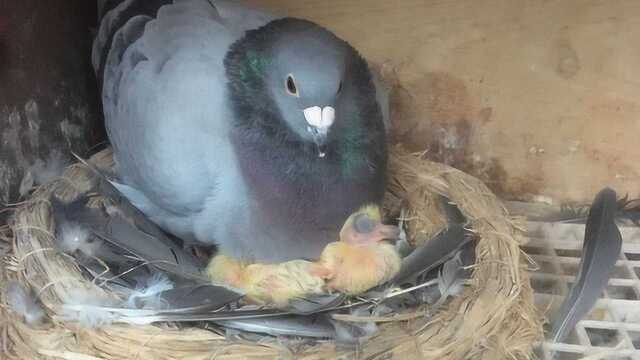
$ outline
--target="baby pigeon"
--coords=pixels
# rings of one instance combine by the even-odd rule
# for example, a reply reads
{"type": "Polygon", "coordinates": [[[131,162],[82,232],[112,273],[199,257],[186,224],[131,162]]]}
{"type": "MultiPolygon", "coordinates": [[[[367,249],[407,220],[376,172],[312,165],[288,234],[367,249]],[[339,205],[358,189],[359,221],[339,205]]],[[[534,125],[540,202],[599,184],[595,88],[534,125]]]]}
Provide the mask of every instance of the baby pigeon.
{"type": "Polygon", "coordinates": [[[329,290],[335,290],[349,294],[358,294],[390,280],[397,274],[400,269],[402,261],[394,245],[383,240],[397,240],[400,234],[400,230],[397,226],[383,225],[379,206],[367,205],[349,217],[340,232],[340,241],[328,244],[321,254],[319,264],[321,268],[319,274],[328,281],[327,286],[329,290]]]}
{"type": "Polygon", "coordinates": [[[331,242],[323,250],[318,260],[314,262],[305,260],[294,260],[278,263],[248,263],[223,255],[218,255],[211,260],[207,269],[208,276],[215,282],[228,284],[244,291],[249,301],[260,304],[271,304],[284,309],[290,300],[311,295],[319,295],[327,292],[338,291],[345,294],[356,295],[364,292],[393,278],[401,268],[401,259],[394,246],[383,240],[396,240],[400,234],[400,230],[397,226],[383,225],[379,207],[374,205],[366,205],[350,216],[343,225],[338,241],[331,242]]]}
{"type": "Polygon", "coordinates": [[[164,229],[188,242],[216,244],[221,254],[252,261],[278,262],[301,258],[317,258],[326,244],[335,240],[344,219],[365,204],[378,204],[384,195],[387,156],[385,123],[387,104],[385,95],[362,56],[346,42],[324,28],[309,21],[293,18],[278,18],[235,1],[195,0],[104,0],[100,5],[101,25],[93,47],[93,64],[102,87],[102,98],[107,131],[114,153],[118,180],[115,184],[135,206],[164,229]]]}

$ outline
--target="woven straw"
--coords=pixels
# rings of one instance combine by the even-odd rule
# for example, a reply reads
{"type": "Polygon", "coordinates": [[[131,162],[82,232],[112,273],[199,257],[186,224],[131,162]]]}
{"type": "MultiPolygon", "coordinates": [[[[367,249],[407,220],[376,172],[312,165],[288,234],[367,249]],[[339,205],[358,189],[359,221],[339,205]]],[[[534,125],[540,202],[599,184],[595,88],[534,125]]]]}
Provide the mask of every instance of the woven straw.
{"type": "MultiPolygon", "coordinates": [[[[424,160],[397,147],[391,150],[389,167],[390,177],[386,208],[390,214],[404,207],[410,235],[417,244],[442,229],[445,223],[435,200],[435,193],[447,196],[460,207],[479,239],[476,249],[477,261],[469,284],[463,292],[434,314],[426,308],[418,308],[383,319],[378,319],[380,331],[371,339],[356,347],[339,346],[330,341],[286,340],[268,337],[252,342],[230,338],[217,329],[185,328],[169,324],[138,326],[114,324],[95,329],[82,328],[75,324],[58,321],[54,316],[63,299],[68,297],[72,289],[80,286],[96,292],[106,292],[83,277],[73,258],[54,249],[48,199],[52,192],[63,198],[69,199],[90,188],[93,182],[86,168],[80,165],[70,166],[62,177],[39,188],[28,201],[17,208],[11,226],[13,251],[5,258],[0,273],[0,283],[12,277],[35,289],[51,318],[46,325],[35,329],[26,325],[4,305],[0,306],[0,340],[5,358],[36,359],[43,358],[80,360],[99,359],[221,359],[283,358],[314,359],[351,358],[376,359],[533,359],[532,346],[542,336],[541,317],[533,305],[533,296],[526,270],[526,263],[519,247],[524,240],[523,233],[509,216],[499,200],[477,179],[450,167],[424,160]]],[[[102,169],[109,169],[112,165],[110,152],[103,151],[92,158],[92,162],[102,169]]]]}

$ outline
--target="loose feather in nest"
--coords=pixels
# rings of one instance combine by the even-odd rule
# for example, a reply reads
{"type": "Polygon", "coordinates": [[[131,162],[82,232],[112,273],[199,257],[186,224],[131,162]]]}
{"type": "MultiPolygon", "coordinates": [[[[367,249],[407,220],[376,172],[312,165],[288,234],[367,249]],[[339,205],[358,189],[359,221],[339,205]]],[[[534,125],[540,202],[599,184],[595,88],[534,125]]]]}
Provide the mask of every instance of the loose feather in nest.
{"type": "Polygon", "coordinates": [[[575,281],[567,297],[556,314],[553,316],[550,336],[553,342],[560,342],[591,309],[599,297],[602,291],[607,285],[611,270],[614,266],[620,254],[622,239],[615,222],[615,218],[617,209],[616,194],[613,190],[606,188],[597,195],[590,209],[586,225],[582,256],[575,281]]]}
{"type": "Polygon", "coordinates": [[[35,185],[41,185],[49,182],[57,178],[62,175],[65,169],[70,163],[70,159],[64,155],[64,153],[59,150],[53,150],[44,160],[39,158],[34,163],[29,170],[33,173],[33,176],[35,185]]]}
{"type": "Polygon", "coordinates": [[[38,158],[34,162],[26,171],[20,184],[19,193],[21,196],[25,196],[34,186],[45,184],[52,180],[61,176],[65,169],[70,163],[69,159],[59,150],[53,150],[46,158],[45,160],[38,158]]]}
{"type": "Polygon", "coordinates": [[[461,252],[458,252],[455,256],[444,263],[438,274],[438,289],[440,293],[440,297],[436,303],[436,307],[441,305],[451,296],[456,296],[462,292],[465,281],[465,270],[464,265],[461,259],[461,252]]]}
{"type": "Polygon", "coordinates": [[[46,318],[46,314],[42,306],[35,295],[31,290],[24,287],[18,282],[13,280],[6,283],[5,296],[7,304],[12,311],[23,317],[26,323],[31,326],[36,326],[42,324],[46,318]]]}
{"type": "Polygon", "coordinates": [[[70,292],[70,296],[63,303],[57,317],[60,320],[76,322],[85,327],[90,328],[97,328],[117,322],[118,318],[117,314],[108,310],[119,305],[114,299],[107,298],[98,293],[82,288],[75,288],[70,292]]]}
{"type": "Polygon", "coordinates": [[[292,315],[282,315],[282,316],[263,318],[245,319],[218,321],[216,323],[224,327],[250,333],[256,333],[265,334],[273,336],[290,336],[316,338],[335,338],[335,333],[334,328],[325,315],[296,316],[292,315]]]}
{"type": "Polygon", "coordinates": [[[166,309],[169,305],[167,301],[162,298],[162,294],[166,291],[174,288],[174,285],[165,274],[159,273],[154,273],[145,281],[140,281],[141,284],[132,291],[128,298],[124,303],[125,307],[136,309],[154,309],[159,310],[166,309]]]}
{"type": "MultiPolygon", "coordinates": [[[[331,321],[335,329],[335,338],[338,343],[347,344],[360,344],[374,336],[379,331],[377,324],[372,321],[352,322],[332,319],[331,321]]],[[[373,311],[367,307],[361,307],[350,310],[350,314],[359,317],[364,317],[376,315],[375,310],[373,311]]]]}

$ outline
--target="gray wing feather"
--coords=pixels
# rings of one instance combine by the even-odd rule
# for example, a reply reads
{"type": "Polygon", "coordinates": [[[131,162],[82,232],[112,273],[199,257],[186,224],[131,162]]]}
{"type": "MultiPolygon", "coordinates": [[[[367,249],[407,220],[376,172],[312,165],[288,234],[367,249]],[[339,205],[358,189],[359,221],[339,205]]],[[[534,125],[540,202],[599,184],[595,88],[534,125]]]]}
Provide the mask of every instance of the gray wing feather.
{"type": "Polygon", "coordinates": [[[613,190],[606,188],[597,195],[589,212],[586,225],[582,256],[578,273],[569,294],[552,320],[551,338],[556,342],[560,342],[591,309],[599,297],[602,291],[607,286],[611,270],[619,257],[622,243],[621,235],[615,221],[617,207],[616,194],[613,190]]]}
{"type": "Polygon", "coordinates": [[[274,336],[301,336],[315,338],[335,338],[335,332],[332,324],[328,321],[326,316],[320,316],[318,320],[308,316],[303,317],[299,316],[281,316],[279,317],[217,321],[218,324],[230,328],[248,332],[266,334],[274,336]]]}
{"type": "Polygon", "coordinates": [[[246,212],[242,209],[248,202],[229,135],[233,115],[228,106],[224,62],[227,48],[247,30],[262,25],[274,17],[232,1],[184,0],[160,7],[155,18],[140,17],[130,19],[115,37],[105,70],[103,99],[107,130],[113,147],[116,166],[125,194],[154,221],[184,239],[210,242],[215,238],[225,238],[228,234],[222,233],[231,216],[246,212]],[[220,215],[220,209],[227,210],[220,215]]]}

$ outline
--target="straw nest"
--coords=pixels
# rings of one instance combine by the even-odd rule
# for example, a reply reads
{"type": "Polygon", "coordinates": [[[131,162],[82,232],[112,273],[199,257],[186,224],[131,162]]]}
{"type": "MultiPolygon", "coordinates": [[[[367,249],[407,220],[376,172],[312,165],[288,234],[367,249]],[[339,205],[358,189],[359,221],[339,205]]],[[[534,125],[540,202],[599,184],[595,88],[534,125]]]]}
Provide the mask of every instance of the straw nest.
{"type": "MultiPolygon", "coordinates": [[[[413,309],[408,313],[376,319],[381,329],[375,336],[356,348],[344,348],[329,341],[319,342],[284,340],[267,337],[255,342],[229,338],[222,333],[211,330],[167,324],[140,326],[114,324],[96,329],[89,329],[57,320],[55,314],[63,299],[68,297],[73,288],[82,287],[98,292],[106,291],[83,278],[74,259],[55,250],[52,243],[52,223],[47,199],[52,192],[63,198],[71,198],[91,187],[93,181],[86,168],[80,165],[70,166],[62,177],[37,189],[28,201],[17,208],[11,225],[13,252],[6,256],[0,274],[0,284],[11,278],[30,286],[37,292],[51,320],[39,328],[29,327],[3,305],[0,309],[1,342],[7,357],[27,359],[54,358],[86,360],[93,359],[228,359],[273,358],[328,359],[334,358],[461,359],[529,359],[533,357],[532,346],[542,335],[540,317],[533,306],[533,295],[527,275],[525,262],[519,246],[524,239],[522,232],[490,190],[476,178],[442,164],[427,161],[396,146],[390,154],[390,180],[386,206],[388,211],[393,212],[404,206],[410,236],[418,243],[441,230],[445,223],[433,195],[444,194],[458,205],[479,237],[476,249],[477,260],[470,282],[461,295],[451,300],[438,312],[429,316],[429,309],[413,309]]],[[[112,166],[110,152],[103,151],[92,158],[93,163],[104,170],[112,166]]]]}

